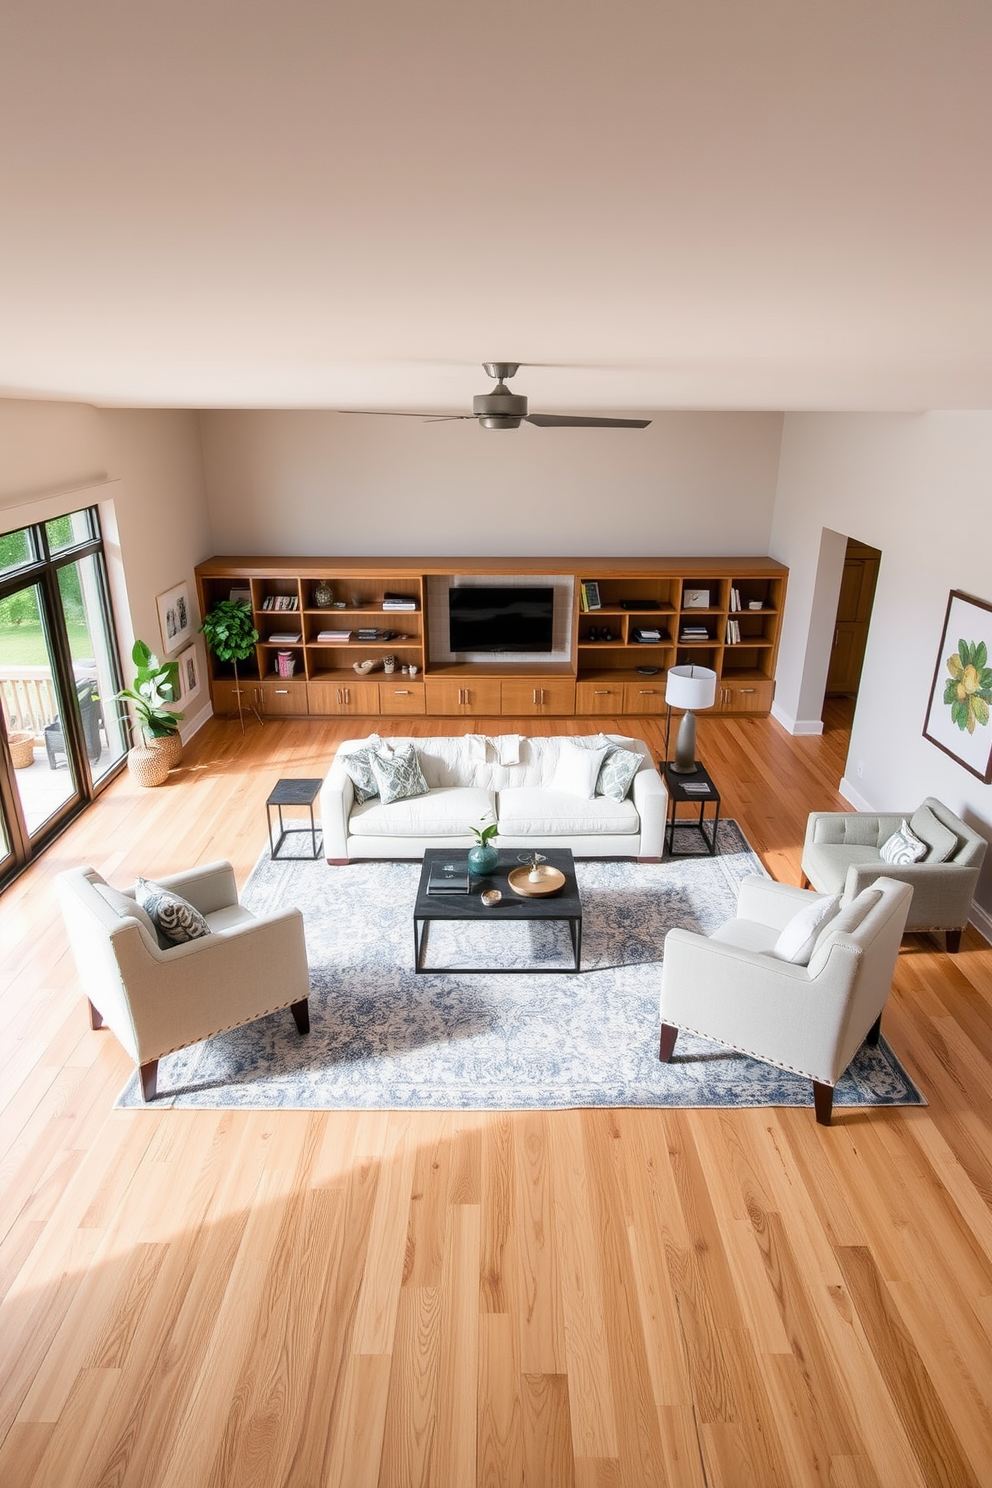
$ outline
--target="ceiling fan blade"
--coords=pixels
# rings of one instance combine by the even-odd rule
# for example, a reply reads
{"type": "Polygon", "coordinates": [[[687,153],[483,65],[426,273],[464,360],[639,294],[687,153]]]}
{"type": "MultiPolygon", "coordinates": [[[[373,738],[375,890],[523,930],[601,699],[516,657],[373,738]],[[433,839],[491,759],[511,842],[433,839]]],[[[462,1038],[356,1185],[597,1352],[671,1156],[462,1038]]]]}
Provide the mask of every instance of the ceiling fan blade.
{"type": "Polygon", "coordinates": [[[643,428],[650,425],[651,420],[645,420],[599,417],[564,416],[537,414],[527,414],[524,420],[539,427],[602,427],[625,428],[643,428]]]}
{"type": "Polygon", "coordinates": [[[427,422],[472,419],[475,415],[442,415],[425,412],[419,412],[395,410],[384,410],[340,409],[334,411],[340,414],[393,417],[406,417],[417,418],[427,422]]]}

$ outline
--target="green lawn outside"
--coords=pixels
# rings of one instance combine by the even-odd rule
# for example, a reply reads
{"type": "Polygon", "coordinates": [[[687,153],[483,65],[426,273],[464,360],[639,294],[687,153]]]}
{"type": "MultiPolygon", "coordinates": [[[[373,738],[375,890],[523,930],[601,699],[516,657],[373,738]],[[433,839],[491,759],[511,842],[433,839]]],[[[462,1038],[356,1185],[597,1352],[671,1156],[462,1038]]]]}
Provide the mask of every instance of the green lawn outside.
{"type": "MultiPolygon", "coordinates": [[[[0,665],[37,666],[48,666],[48,655],[44,636],[40,625],[23,625],[0,628],[0,665]]],[[[68,630],[72,657],[79,658],[92,656],[92,643],[88,630],[80,626],[69,626],[68,630]]]]}

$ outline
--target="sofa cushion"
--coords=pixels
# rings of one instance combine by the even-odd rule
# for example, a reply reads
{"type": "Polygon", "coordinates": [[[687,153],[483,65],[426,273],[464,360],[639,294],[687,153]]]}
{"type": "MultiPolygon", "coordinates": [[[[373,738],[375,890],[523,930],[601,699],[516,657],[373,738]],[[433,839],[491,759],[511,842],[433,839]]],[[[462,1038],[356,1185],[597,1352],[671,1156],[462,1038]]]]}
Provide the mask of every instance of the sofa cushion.
{"type": "Polygon", "coordinates": [[[843,891],[849,868],[853,865],[874,865],[881,869],[878,847],[808,843],[803,852],[803,870],[819,892],[838,893],[843,891]]]}
{"type": "Polygon", "coordinates": [[[370,801],[352,810],[349,823],[349,833],[359,837],[397,836],[412,837],[470,837],[472,828],[485,813],[496,814],[496,795],[491,791],[471,786],[432,789],[425,795],[400,800],[387,804],[379,800],[370,801]]]}
{"type": "Polygon", "coordinates": [[[512,837],[553,838],[572,835],[636,835],[641,828],[638,813],[630,799],[618,803],[603,795],[586,800],[576,796],[535,787],[518,787],[501,790],[498,795],[498,817],[500,833],[512,837]]]}
{"type": "Polygon", "coordinates": [[[588,800],[595,796],[598,776],[609,746],[587,748],[576,745],[564,737],[560,742],[557,765],[549,789],[588,800]]]}
{"type": "Polygon", "coordinates": [[[954,858],[960,845],[960,840],[956,834],[936,817],[929,807],[922,806],[915,812],[910,820],[910,827],[913,833],[928,846],[927,863],[942,863],[954,858]]]}
{"type": "Polygon", "coordinates": [[[880,859],[887,864],[905,866],[921,861],[926,857],[928,850],[927,844],[914,834],[907,821],[903,818],[899,829],[888,837],[879,850],[880,859]]]}

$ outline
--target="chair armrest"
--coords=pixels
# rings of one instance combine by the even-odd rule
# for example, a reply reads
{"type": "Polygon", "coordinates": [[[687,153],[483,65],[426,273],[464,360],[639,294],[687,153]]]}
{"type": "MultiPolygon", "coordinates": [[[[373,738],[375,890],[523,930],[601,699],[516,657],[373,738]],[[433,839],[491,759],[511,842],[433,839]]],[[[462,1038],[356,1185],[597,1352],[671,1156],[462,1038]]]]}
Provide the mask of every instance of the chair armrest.
{"type": "Polygon", "coordinates": [[[232,865],[226,861],[217,861],[178,873],[160,877],[155,881],[186,899],[205,915],[239,903],[235,876],[232,865]]]}
{"type": "Polygon", "coordinates": [[[640,857],[662,857],[664,853],[665,827],[668,804],[668,792],[660,772],[653,767],[639,769],[633,778],[631,796],[640,820],[640,857]]]}
{"type": "Polygon", "coordinates": [[[742,881],[739,892],[737,911],[737,918],[754,921],[780,931],[785,927],[796,913],[813,898],[825,897],[812,891],[798,888],[794,885],[784,884],[761,875],[750,875],[742,881]]]}
{"type": "Polygon", "coordinates": [[[319,807],[323,840],[323,855],[327,860],[342,859],[349,857],[347,842],[349,817],[355,802],[353,782],[341,762],[341,746],[322,785],[319,797],[319,807]]]}
{"type": "Polygon", "coordinates": [[[980,873],[980,865],[960,865],[953,863],[929,864],[924,861],[916,864],[894,865],[883,862],[850,865],[845,882],[844,903],[883,876],[911,886],[915,892],[909,910],[909,924],[919,928],[960,928],[967,924],[980,873]]]}

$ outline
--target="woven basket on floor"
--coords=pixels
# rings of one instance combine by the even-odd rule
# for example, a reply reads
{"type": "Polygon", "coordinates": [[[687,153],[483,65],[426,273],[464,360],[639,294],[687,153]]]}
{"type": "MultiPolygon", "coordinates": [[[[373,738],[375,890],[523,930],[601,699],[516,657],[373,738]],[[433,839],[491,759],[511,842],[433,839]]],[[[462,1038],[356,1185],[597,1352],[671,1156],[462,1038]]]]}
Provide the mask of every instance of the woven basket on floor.
{"type": "Polygon", "coordinates": [[[166,756],[169,770],[180,763],[182,752],[182,744],[179,733],[156,737],[150,740],[150,746],[166,756]]]}
{"type": "Polygon", "coordinates": [[[169,771],[168,757],[161,749],[141,745],[133,747],[129,752],[127,760],[129,772],[137,784],[146,787],[160,786],[167,779],[169,771]]]}
{"type": "Polygon", "coordinates": [[[13,767],[18,770],[30,767],[34,761],[34,738],[31,731],[13,731],[8,737],[13,767]]]}

